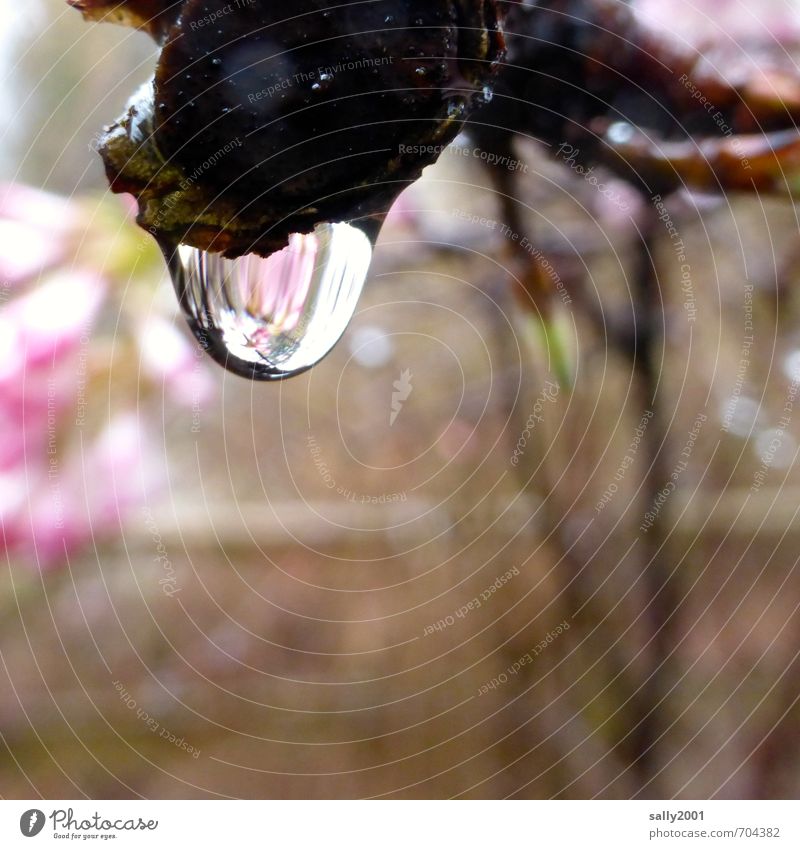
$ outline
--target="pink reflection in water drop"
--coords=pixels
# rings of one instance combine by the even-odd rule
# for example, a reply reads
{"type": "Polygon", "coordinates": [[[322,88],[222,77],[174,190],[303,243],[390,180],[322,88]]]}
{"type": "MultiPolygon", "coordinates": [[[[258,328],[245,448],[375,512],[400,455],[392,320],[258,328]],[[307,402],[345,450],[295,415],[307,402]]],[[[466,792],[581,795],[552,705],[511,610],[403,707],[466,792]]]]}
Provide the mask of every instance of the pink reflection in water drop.
{"type": "Polygon", "coordinates": [[[253,338],[254,347],[259,347],[259,341],[262,337],[265,342],[274,334],[293,331],[300,322],[313,278],[320,245],[316,233],[306,234],[294,234],[290,237],[288,246],[265,259],[249,256],[245,275],[243,275],[244,299],[249,311],[267,322],[267,326],[257,332],[253,338]]]}

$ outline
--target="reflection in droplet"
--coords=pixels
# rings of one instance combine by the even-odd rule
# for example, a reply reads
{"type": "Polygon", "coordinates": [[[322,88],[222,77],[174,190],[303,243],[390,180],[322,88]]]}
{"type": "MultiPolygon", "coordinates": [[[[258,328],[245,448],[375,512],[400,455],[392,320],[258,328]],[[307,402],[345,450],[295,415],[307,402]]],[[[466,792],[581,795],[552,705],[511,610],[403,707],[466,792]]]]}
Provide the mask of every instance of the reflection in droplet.
{"type": "Polygon", "coordinates": [[[346,223],[319,223],[312,233],[291,235],[288,246],[266,258],[250,255],[231,260],[184,245],[165,253],[178,297],[189,325],[205,350],[219,363],[236,374],[256,380],[274,380],[296,375],[314,366],[335,346],[352,318],[367,275],[372,253],[371,241],[363,231],[346,223]]]}

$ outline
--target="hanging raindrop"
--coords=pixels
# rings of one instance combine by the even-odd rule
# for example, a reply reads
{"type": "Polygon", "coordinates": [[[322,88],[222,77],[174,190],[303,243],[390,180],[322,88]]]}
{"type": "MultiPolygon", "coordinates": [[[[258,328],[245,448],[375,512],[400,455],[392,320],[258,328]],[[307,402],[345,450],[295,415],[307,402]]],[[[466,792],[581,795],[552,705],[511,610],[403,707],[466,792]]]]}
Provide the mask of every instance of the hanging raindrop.
{"type": "Polygon", "coordinates": [[[293,234],[285,248],[265,258],[250,254],[232,260],[185,245],[163,247],[177,295],[189,326],[205,351],[224,367],[241,376],[257,380],[276,380],[296,375],[313,367],[331,351],[346,329],[354,313],[370,264],[373,244],[364,231],[347,223],[319,223],[311,234],[293,234]]]}
{"type": "Polygon", "coordinates": [[[154,74],[101,136],[98,146],[112,191],[132,194],[138,202],[137,223],[161,244],[185,315],[203,348],[228,370],[255,380],[281,379],[310,369],[329,352],[347,327],[363,286],[377,232],[393,201],[458,133],[499,69],[504,48],[497,0],[413,0],[343,4],[328,0],[304,0],[290,19],[281,3],[251,2],[209,28],[206,4],[165,0],[69,0],[92,20],[112,18],[149,31],[160,47],[154,74]],[[387,15],[385,6],[402,8],[402,15],[387,15]],[[286,86],[301,78],[312,81],[308,86],[286,86]]]}

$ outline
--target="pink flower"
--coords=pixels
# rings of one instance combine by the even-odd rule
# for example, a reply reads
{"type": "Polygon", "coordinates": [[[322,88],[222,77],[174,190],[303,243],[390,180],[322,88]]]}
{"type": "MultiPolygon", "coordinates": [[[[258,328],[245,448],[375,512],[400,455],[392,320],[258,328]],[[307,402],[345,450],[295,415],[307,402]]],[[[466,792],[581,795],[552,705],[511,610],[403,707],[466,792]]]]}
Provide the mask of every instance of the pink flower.
{"type": "MultiPolygon", "coordinates": [[[[160,397],[193,406],[209,399],[216,386],[199,353],[169,321],[157,315],[140,328],[133,327],[114,296],[121,289],[96,270],[76,264],[75,247],[87,234],[78,232],[77,222],[85,218],[74,203],[22,186],[0,186],[0,434],[0,545],[8,555],[41,569],[53,569],[96,541],[119,534],[125,517],[166,479],[163,463],[148,441],[147,430],[130,408],[148,403],[154,384],[161,384],[160,397]],[[118,363],[96,358],[100,311],[106,303],[116,317],[109,325],[125,355],[118,363]],[[115,391],[114,407],[92,404],[94,387],[115,377],[120,368],[134,373],[129,398],[115,391]],[[141,360],[127,355],[136,341],[140,344],[141,360]]],[[[131,276],[123,267],[124,290],[153,286],[149,276],[131,276]]],[[[122,220],[99,218],[95,228],[112,227],[114,236],[129,225],[122,220]]],[[[103,239],[102,231],[88,234],[103,239]]]]}
{"type": "Polygon", "coordinates": [[[144,375],[163,388],[164,393],[182,406],[190,407],[205,403],[213,396],[216,385],[205,364],[205,355],[197,343],[190,343],[185,335],[172,323],[160,316],[152,316],[139,329],[138,338],[141,368],[144,375]]]}
{"type": "Polygon", "coordinates": [[[800,9],[784,0],[760,0],[757,4],[743,0],[677,0],[667,3],[662,0],[635,0],[635,7],[650,22],[657,26],[681,35],[695,45],[712,41],[734,41],[744,46],[755,41],[764,42],[775,39],[782,42],[796,40],[800,34],[800,9]]]}
{"type": "Polygon", "coordinates": [[[65,255],[67,248],[67,235],[74,226],[77,211],[69,202],[54,195],[17,184],[0,185],[0,284],[5,288],[16,285],[52,266],[65,255]]]}

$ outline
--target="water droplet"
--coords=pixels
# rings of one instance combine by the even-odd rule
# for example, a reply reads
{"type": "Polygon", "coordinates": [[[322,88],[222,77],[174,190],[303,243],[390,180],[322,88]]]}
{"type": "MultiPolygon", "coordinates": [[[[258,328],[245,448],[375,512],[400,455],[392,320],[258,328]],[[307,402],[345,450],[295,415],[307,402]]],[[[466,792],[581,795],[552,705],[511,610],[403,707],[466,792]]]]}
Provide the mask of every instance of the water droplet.
{"type": "Polygon", "coordinates": [[[330,89],[334,78],[332,74],[328,73],[320,73],[318,80],[311,85],[311,90],[315,92],[326,91],[330,89]]]}
{"type": "Polygon", "coordinates": [[[273,380],[294,376],[312,367],[330,352],[346,329],[354,313],[370,265],[372,244],[365,232],[346,223],[320,223],[311,234],[293,234],[287,247],[265,258],[251,254],[232,260],[185,245],[164,250],[178,297],[190,327],[204,349],[220,364],[234,373],[255,380],[273,380]]]}

